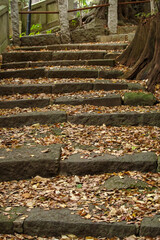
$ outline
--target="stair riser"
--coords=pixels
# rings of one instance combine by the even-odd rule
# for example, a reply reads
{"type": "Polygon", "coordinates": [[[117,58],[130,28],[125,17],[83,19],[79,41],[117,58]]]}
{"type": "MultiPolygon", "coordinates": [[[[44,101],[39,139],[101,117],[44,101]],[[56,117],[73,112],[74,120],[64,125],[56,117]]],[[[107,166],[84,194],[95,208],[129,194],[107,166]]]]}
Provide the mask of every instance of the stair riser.
{"type": "Polygon", "coordinates": [[[26,179],[31,178],[36,176],[47,177],[51,177],[61,175],[76,175],[81,176],[89,174],[93,175],[96,174],[110,173],[124,171],[156,172],[157,172],[158,163],[158,159],[155,153],[138,153],[131,155],[126,155],[118,157],[112,155],[106,154],[102,156],[96,157],[91,157],[88,159],[84,159],[80,154],[76,154],[72,155],[66,160],[61,160],[61,145],[56,144],[48,146],[48,153],[43,153],[44,150],[46,150],[46,146],[36,145],[33,147],[25,146],[15,149],[14,148],[12,152],[8,152],[4,149],[0,149],[0,155],[3,156],[5,155],[5,158],[1,160],[0,165],[1,173],[0,177],[0,181],[6,181],[26,179]]]}
{"type": "Polygon", "coordinates": [[[31,125],[37,123],[37,122],[41,124],[52,124],[62,122],[66,122],[68,121],[74,124],[90,125],[94,125],[97,126],[105,124],[107,126],[155,126],[160,127],[160,112],[150,113],[127,113],[93,114],[88,114],[68,115],[64,112],[61,112],[57,114],[54,112],[34,112],[30,113],[26,113],[8,116],[1,116],[0,119],[0,127],[20,127],[26,125],[31,125]]]}
{"type": "Polygon", "coordinates": [[[0,109],[11,109],[16,107],[23,108],[36,108],[34,107],[42,108],[48,106],[50,103],[50,99],[32,99],[28,100],[21,100],[5,101],[0,101],[0,109]]]}
{"type": "Polygon", "coordinates": [[[104,59],[104,57],[106,53],[106,51],[100,51],[96,52],[90,51],[84,51],[86,52],[80,51],[82,52],[17,52],[3,53],[2,62],[5,63],[15,62],[30,61],[43,61],[62,60],[81,60],[100,59],[104,59]]]}
{"type": "Polygon", "coordinates": [[[63,44],[43,46],[24,47],[23,47],[15,49],[17,50],[30,51],[39,51],[43,49],[46,50],[58,51],[59,50],[122,50],[126,48],[127,46],[128,45],[124,43],[120,44],[109,44],[111,43],[105,44],[106,43],[102,44],[101,43],[97,44],[90,44],[92,45],[86,44],[87,45],[83,44],[63,44]]]}
{"type": "Polygon", "coordinates": [[[128,89],[128,85],[124,83],[125,84],[121,83],[63,83],[61,84],[42,84],[18,85],[6,85],[0,86],[0,95],[11,95],[19,93],[20,94],[24,94],[28,93],[32,94],[43,93],[50,94],[66,93],[82,91],[99,90],[111,91],[109,90],[119,90],[128,89]]]}
{"type": "MultiPolygon", "coordinates": [[[[154,217],[144,218],[140,225],[134,223],[132,224],[127,224],[125,221],[108,223],[104,221],[102,222],[94,222],[89,219],[85,219],[77,214],[73,214],[73,210],[70,210],[66,208],[58,209],[45,210],[42,208],[35,207],[29,211],[27,211],[27,207],[14,207],[4,215],[3,210],[0,214],[0,234],[14,234],[18,233],[21,234],[25,234],[35,236],[48,237],[58,236],[65,235],[69,238],[67,235],[70,234],[69,236],[75,236],[73,238],[81,237],[91,239],[95,236],[98,240],[100,237],[109,238],[113,238],[117,237],[121,239],[131,236],[128,238],[133,238],[132,236],[136,236],[137,239],[145,236],[154,238],[160,235],[159,216],[157,215],[154,217]],[[12,217],[9,220],[8,215],[12,217]],[[86,237],[91,236],[93,237],[86,237]]],[[[33,238],[37,240],[37,237],[33,238]]]]}
{"type": "Polygon", "coordinates": [[[3,64],[1,65],[1,69],[8,69],[25,68],[36,67],[53,66],[73,66],[88,65],[103,66],[107,66],[114,67],[115,65],[115,60],[113,59],[98,59],[96,60],[67,60],[57,61],[33,62],[23,62],[11,63],[3,64]]]}
{"type": "Polygon", "coordinates": [[[45,70],[45,68],[39,68],[37,69],[18,70],[12,71],[5,71],[0,73],[0,79],[11,78],[25,78],[30,79],[43,78],[47,77],[48,78],[97,78],[112,79],[118,78],[123,75],[123,72],[121,71],[107,71],[87,70],[67,70],[69,69],[63,70],[45,70]]]}

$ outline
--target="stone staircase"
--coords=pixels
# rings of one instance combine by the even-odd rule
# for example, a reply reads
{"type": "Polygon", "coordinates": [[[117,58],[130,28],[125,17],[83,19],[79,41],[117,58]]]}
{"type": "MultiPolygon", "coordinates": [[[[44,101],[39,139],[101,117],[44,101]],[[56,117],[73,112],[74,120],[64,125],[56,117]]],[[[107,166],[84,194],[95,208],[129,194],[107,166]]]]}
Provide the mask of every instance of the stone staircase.
{"type": "Polygon", "coordinates": [[[0,187],[2,194],[7,194],[7,200],[0,205],[0,234],[26,234],[36,236],[54,236],[67,235],[66,239],[76,239],[74,235],[81,237],[92,236],[100,239],[117,237],[122,238],[133,235],[137,236],[147,236],[157,239],[160,234],[158,193],[159,175],[158,171],[159,167],[158,161],[160,137],[160,101],[151,94],[145,92],[145,82],[127,81],[121,78],[126,67],[117,65],[115,59],[126,47],[127,43],[111,43],[95,43],[60,45],[23,46],[19,48],[13,48],[3,54],[0,75],[0,93],[1,97],[0,104],[0,147],[0,187]],[[145,215],[142,221],[138,220],[138,215],[132,215],[131,219],[122,217],[117,221],[110,217],[110,212],[114,205],[110,204],[107,213],[99,215],[98,211],[102,211],[98,196],[103,193],[105,201],[106,196],[120,194],[127,196],[127,191],[134,191],[139,192],[135,205],[143,202],[144,194],[150,200],[153,196],[155,208],[150,207],[151,212],[145,215]],[[94,186],[88,195],[94,192],[92,199],[80,202],[78,195],[82,200],[88,188],[83,188],[90,180],[94,186]],[[104,188],[104,181],[113,179],[114,184],[122,184],[104,188]],[[70,190],[67,191],[65,186],[58,186],[64,181],[70,190]],[[63,200],[67,194],[72,201],[63,200]],[[125,184],[129,181],[134,181],[125,188],[125,184]],[[137,188],[138,179],[143,180],[137,188]],[[52,190],[48,189],[52,185],[56,186],[52,190]],[[34,191],[38,191],[38,196],[34,195],[34,191]],[[90,206],[94,213],[89,212],[90,206]],[[20,200],[15,200],[14,194],[20,200]],[[129,179],[123,181],[128,175],[129,179]],[[65,188],[66,193],[61,194],[65,188]]]}

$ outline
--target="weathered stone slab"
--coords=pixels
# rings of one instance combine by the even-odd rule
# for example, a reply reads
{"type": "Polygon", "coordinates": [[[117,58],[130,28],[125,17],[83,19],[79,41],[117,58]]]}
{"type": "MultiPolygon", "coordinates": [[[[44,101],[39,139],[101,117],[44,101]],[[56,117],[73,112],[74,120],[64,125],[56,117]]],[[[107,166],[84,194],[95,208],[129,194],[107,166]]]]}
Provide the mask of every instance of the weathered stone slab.
{"type": "Polygon", "coordinates": [[[29,36],[25,36],[20,39],[21,41],[21,46],[41,46],[46,45],[59,44],[61,43],[60,36],[61,35],[53,34],[41,34],[39,35],[29,36]]]}
{"type": "Polygon", "coordinates": [[[136,106],[140,105],[147,106],[151,106],[155,104],[157,100],[156,99],[152,93],[136,92],[129,92],[124,94],[124,105],[131,105],[136,106]]]}
{"type": "Polygon", "coordinates": [[[113,83],[106,80],[98,80],[92,83],[90,82],[79,83],[81,82],[73,83],[57,83],[53,85],[51,84],[28,84],[18,85],[14,84],[6,85],[1,85],[0,88],[0,95],[10,95],[18,93],[22,94],[29,93],[35,94],[38,93],[62,93],[82,91],[99,90],[103,90],[107,91],[114,90],[128,89],[128,85],[125,83],[113,83]]]}
{"type": "Polygon", "coordinates": [[[24,234],[30,235],[47,236],[57,236],[69,234],[73,234],[79,237],[90,236],[97,237],[101,236],[102,237],[106,237],[110,238],[115,236],[122,237],[128,236],[136,234],[136,224],[126,224],[126,222],[114,223],[107,223],[103,222],[99,223],[93,222],[89,220],[84,219],[78,215],[73,215],[70,210],[66,209],[57,209],[48,211],[44,211],[41,209],[34,209],[29,213],[29,217],[24,221],[24,234]]]}
{"type": "Polygon", "coordinates": [[[5,63],[1,65],[1,69],[8,69],[23,68],[29,68],[29,62],[14,62],[10,63],[5,63]]]}
{"type": "Polygon", "coordinates": [[[52,70],[46,71],[46,77],[53,78],[102,78],[107,79],[118,78],[124,73],[121,71],[114,71],[110,70],[106,71],[90,70],[84,69],[67,69],[63,68],[59,70],[52,70]]]}
{"type": "Polygon", "coordinates": [[[109,94],[104,97],[93,97],[89,96],[89,95],[84,98],[80,97],[60,97],[56,99],[55,99],[54,103],[57,104],[61,104],[78,105],[83,105],[88,104],[98,106],[120,106],[121,104],[121,97],[122,96],[113,94],[109,94]]]}
{"type": "Polygon", "coordinates": [[[0,119],[0,127],[18,127],[26,125],[31,125],[35,123],[46,124],[50,124],[62,122],[66,122],[67,118],[66,113],[62,111],[51,111],[49,112],[36,112],[19,114],[15,115],[7,116],[1,116],[0,119]]]}
{"type": "Polygon", "coordinates": [[[45,69],[43,68],[39,68],[37,69],[28,69],[22,70],[8,71],[0,72],[0,79],[7,78],[19,78],[17,77],[24,78],[32,79],[43,77],[45,77],[45,69]]]}
{"type": "Polygon", "coordinates": [[[9,109],[17,107],[22,108],[27,108],[32,107],[30,108],[37,107],[42,108],[49,105],[50,103],[50,99],[48,98],[44,99],[22,99],[18,100],[6,101],[0,101],[0,109],[9,109]]]}
{"type": "Polygon", "coordinates": [[[66,93],[73,92],[84,91],[88,91],[93,90],[93,83],[85,83],[81,82],[83,83],[61,83],[53,85],[52,89],[52,93],[66,93]]]}
{"type": "Polygon", "coordinates": [[[96,70],[77,69],[70,70],[66,69],[61,69],[63,70],[52,70],[46,71],[46,77],[51,78],[98,78],[98,71],[96,70]]]}
{"type": "Polygon", "coordinates": [[[0,211],[0,234],[13,234],[14,232],[14,221],[18,218],[19,214],[21,216],[24,214],[26,214],[26,209],[23,207],[13,207],[15,208],[11,208],[11,210],[6,212],[5,209],[1,208],[0,211]],[[8,215],[5,215],[2,213],[7,213],[8,215]],[[9,214],[9,218],[10,217],[9,219],[8,216],[9,214]]]}
{"type": "Polygon", "coordinates": [[[2,64],[1,67],[3,69],[8,69],[23,68],[36,67],[53,66],[72,66],[89,65],[98,65],[103,66],[101,65],[107,66],[111,66],[111,67],[115,66],[115,61],[111,59],[98,59],[96,60],[66,60],[48,61],[44,61],[26,62],[22,62],[10,63],[2,64]]]}
{"type": "Polygon", "coordinates": [[[123,75],[123,71],[116,70],[113,70],[109,71],[100,71],[99,74],[99,78],[110,79],[114,78],[118,78],[123,75]]]}
{"type": "Polygon", "coordinates": [[[50,51],[45,52],[39,51],[32,52],[34,51],[30,52],[7,52],[3,53],[2,57],[3,63],[15,62],[34,61],[47,61],[52,60],[52,52],[50,51]]]}
{"type": "Polygon", "coordinates": [[[115,65],[115,61],[112,59],[92,59],[94,60],[90,60],[86,61],[86,64],[89,65],[94,65],[105,66],[109,66],[114,67],[115,65]]]}
{"type": "Polygon", "coordinates": [[[119,90],[128,89],[128,87],[127,83],[114,83],[107,81],[102,81],[98,80],[93,83],[94,84],[94,88],[92,89],[97,90],[103,90],[107,91],[114,90],[119,90]]]}
{"type": "Polygon", "coordinates": [[[129,112],[127,113],[120,113],[100,114],[91,114],[87,113],[68,116],[68,121],[69,121],[76,124],[97,125],[102,125],[104,124],[112,126],[136,126],[141,125],[156,126],[160,127],[160,112],[140,113],[133,112],[129,112]]]}
{"type": "Polygon", "coordinates": [[[145,188],[149,188],[149,186],[146,182],[136,179],[133,178],[125,175],[126,176],[120,177],[118,176],[114,176],[110,178],[105,181],[104,185],[101,186],[104,187],[108,190],[119,189],[136,188],[142,189],[145,188]]]}
{"type": "Polygon", "coordinates": [[[18,93],[21,94],[29,93],[33,94],[40,93],[52,93],[52,84],[27,84],[21,85],[11,84],[9,85],[0,85],[0,95],[10,95],[18,93]]]}
{"type": "Polygon", "coordinates": [[[77,60],[81,59],[79,60],[97,59],[103,59],[105,54],[106,54],[106,51],[99,51],[95,52],[91,51],[77,51],[73,52],[75,51],[69,52],[63,51],[61,52],[53,52],[52,59],[53,60],[77,60]]]}
{"type": "Polygon", "coordinates": [[[137,83],[128,83],[128,89],[130,90],[134,90],[132,91],[137,90],[145,90],[143,86],[141,84],[137,83]]]}
{"type": "Polygon", "coordinates": [[[119,55],[120,57],[121,52],[115,51],[117,52],[107,53],[106,54],[104,57],[106,59],[116,59],[119,55]]]}
{"type": "Polygon", "coordinates": [[[95,28],[90,28],[86,29],[82,28],[83,29],[77,29],[71,32],[71,39],[73,43],[77,43],[90,42],[95,42],[96,40],[96,36],[99,35],[105,34],[105,29],[101,27],[93,27],[95,28]]]}
{"type": "Polygon", "coordinates": [[[38,175],[44,177],[50,177],[54,176],[58,174],[60,157],[61,151],[61,147],[62,146],[54,144],[56,145],[44,146],[39,146],[41,145],[33,146],[25,146],[17,148],[7,152],[6,149],[0,149],[0,166],[1,172],[0,177],[0,181],[7,181],[14,180],[27,179],[38,175]]]}
{"type": "Polygon", "coordinates": [[[76,49],[83,50],[122,50],[126,48],[128,44],[126,43],[118,43],[114,42],[116,43],[101,43],[83,44],[58,44],[50,45],[38,46],[34,46],[26,47],[16,48],[16,50],[31,51],[40,51],[42,49],[55,51],[62,50],[72,50],[76,49]]]}
{"type": "Polygon", "coordinates": [[[137,154],[129,155],[125,155],[121,157],[117,157],[112,155],[106,154],[102,156],[95,157],[91,155],[91,157],[87,159],[83,158],[82,158],[80,154],[75,154],[69,157],[69,159],[65,160],[60,163],[60,174],[71,175],[79,175],[94,174],[98,174],[110,172],[131,171],[135,171],[148,172],[156,172],[157,170],[157,156],[153,153],[139,153],[137,154]]]}
{"type": "Polygon", "coordinates": [[[154,217],[150,218],[144,218],[141,224],[140,229],[140,236],[145,236],[154,238],[155,237],[160,236],[160,215],[155,215],[154,217]]]}

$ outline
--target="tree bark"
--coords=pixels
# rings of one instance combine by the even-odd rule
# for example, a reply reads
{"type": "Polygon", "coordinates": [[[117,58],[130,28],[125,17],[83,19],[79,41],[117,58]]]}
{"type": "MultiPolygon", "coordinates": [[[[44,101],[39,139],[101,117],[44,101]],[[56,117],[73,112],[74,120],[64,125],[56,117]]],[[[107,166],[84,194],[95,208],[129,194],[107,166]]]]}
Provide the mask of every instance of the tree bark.
{"type": "Polygon", "coordinates": [[[148,79],[147,85],[148,87],[148,91],[154,92],[155,86],[158,83],[160,83],[160,44],[159,46],[160,40],[160,13],[157,13],[157,15],[144,20],[140,23],[136,33],[135,37],[130,45],[118,59],[119,62],[128,66],[132,67],[132,68],[124,77],[131,80],[135,79],[137,80],[148,79]]]}

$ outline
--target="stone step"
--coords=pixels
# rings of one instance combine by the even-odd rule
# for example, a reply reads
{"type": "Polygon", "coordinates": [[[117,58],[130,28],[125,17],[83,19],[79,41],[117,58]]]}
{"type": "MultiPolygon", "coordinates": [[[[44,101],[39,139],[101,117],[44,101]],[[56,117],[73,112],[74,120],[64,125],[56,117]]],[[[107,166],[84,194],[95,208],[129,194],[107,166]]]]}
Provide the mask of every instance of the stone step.
{"type": "Polygon", "coordinates": [[[122,100],[120,95],[113,94],[109,94],[103,97],[92,97],[88,95],[89,96],[79,97],[75,97],[77,96],[71,97],[60,97],[55,99],[54,104],[58,104],[75,105],[83,105],[88,104],[98,106],[120,106],[122,104],[122,100]]]}
{"type": "Polygon", "coordinates": [[[126,154],[126,155],[117,157],[113,155],[107,154],[100,156],[96,156],[95,154],[91,154],[88,158],[84,158],[83,155],[77,154],[72,154],[69,158],[65,160],[61,160],[61,144],[54,144],[46,147],[41,145],[23,146],[8,151],[4,148],[0,150],[0,166],[1,172],[0,177],[0,181],[6,181],[26,179],[31,178],[36,176],[47,177],[51,177],[61,175],[76,175],[80,176],[85,175],[89,175],[127,171],[152,172],[157,172],[158,168],[158,158],[156,154],[151,152],[141,153],[136,153],[131,155],[126,154]]]}
{"type": "Polygon", "coordinates": [[[100,35],[96,37],[96,41],[99,42],[105,42],[103,43],[109,42],[113,42],[124,41],[131,42],[133,39],[135,35],[135,32],[131,33],[127,33],[119,34],[103,35],[100,35]]]}
{"type": "Polygon", "coordinates": [[[35,46],[29,46],[17,48],[13,49],[19,51],[19,50],[26,51],[39,51],[43,49],[46,50],[58,51],[59,50],[73,50],[77,49],[82,50],[122,50],[126,48],[128,44],[126,43],[90,43],[92,44],[86,43],[88,44],[57,44],[53,45],[35,46]]]}
{"type": "Polygon", "coordinates": [[[143,238],[141,237],[145,236],[155,238],[160,235],[160,224],[159,226],[160,215],[156,215],[153,217],[148,217],[143,219],[140,225],[135,224],[137,223],[128,224],[124,221],[120,222],[94,222],[89,219],[84,218],[72,211],[66,208],[46,210],[42,208],[35,207],[28,212],[26,207],[12,207],[6,216],[4,209],[1,210],[0,217],[0,233],[5,234],[14,234],[18,233],[21,234],[23,233],[28,235],[46,237],[57,237],[61,235],[65,235],[69,234],[71,240],[72,239],[78,237],[88,237],[87,239],[99,238],[100,237],[109,238],[113,238],[117,237],[123,239],[129,236],[136,238],[134,236],[143,238]],[[92,236],[90,238],[87,236],[92,236]],[[8,217],[9,214],[10,220],[8,217]]]}
{"type": "Polygon", "coordinates": [[[36,107],[41,108],[45,107],[49,105],[59,104],[72,105],[84,105],[88,104],[96,106],[103,106],[108,107],[125,105],[134,106],[152,106],[159,102],[156,99],[153,94],[149,93],[142,92],[140,93],[133,93],[129,92],[124,94],[121,98],[121,94],[106,94],[103,96],[98,96],[90,94],[85,94],[66,96],[58,96],[58,97],[54,95],[50,97],[49,95],[48,99],[46,94],[46,98],[38,99],[37,96],[29,99],[25,99],[25,97],[21,96],[21,99],[15,100],[16,96],[14,96],[13,100],[7,100],[3,99],[3,101],[0,101],[0,109],[9,109],[17,107],[22,108],[34,108],[36,107]]]}
{"type": "Polygon", "coordinates": [[[72,123],[76,124],[89,125],[102,125],[104,124],[108,126],[140,126],[138,125],[147,126],[155,126],[160,127],[160,112],[149,112],[145,113],[129,112],[117,113],[119,112],[115,113],[98,114],[94,113],[88,113],[73,115],[68,116],[67,120],[72,123]]]}
{"type": "Polygon", "coordinates": [[[57,52],[49,51],[42,51],[32,52],[34,51],[26,52],[6,52],[2,54],[2,59],[3,63],[29,61],[39,61],[66,60],[81,60],[100,59],[104,59],[107,52],[104,50],[99,51],[95,51],[89,50],[91,51],[61,51],[57,52]]]}
{"type": "Polygon", "coordinates": [[[96,78],[113,79],[118,78],[123,75],[123,71],[117,70],[99,70],[80,68],[69,69],[65,68],[56,69],[56,68],[48,70],[44,68],[39,68],[35,69],[16,70],[12,70],[4,71],[0,72],[0,79],[11,78],[25,78],[29,79],[44,78],[44,77],[51,78],[96,78]]]}
{"type": "Polygon", "coordinates": [[[48,98],[44,98],[42,99],[23,99],[8,101],[0,101],[0,109],[11,109],[16,107],[23,108],[36,108],[34,107],[42,108],[46,106],[50,105],[50,99],[48,98]]]}
{"type": "Polygon", "coordinates": [[[138,125],[147,126],[155,126],[160,127],[160,112],[155,112],[139,113],[135,112],[111,113],[100,114],[94,113],[87,113],[71,115],[67,114],[63,111],[50,111],[46,112],[31,112],[18,114],[14,115],[4,116],[0,116],[0,127],[10,128],[15,127],[20,127],[26,125],[28,126],[36,123],[45,124],[51,124],[65,122],[69,121],[70,122],[74,124],[91,125],[96,125],[96,126],[105,124],[107,126],[140,126],[138,125]]]}
{"type": "MultiPolygon", "coordinates": [[[[103,66],[107,66],[114,67],[115,65],[115,60],[113,59],[92,59],[90,60],[66,60],[48,61],[37,61],[31,62],[32,61],[20,62],[5,63],[1,65],[1,69],[6,69],[31,68],[37,67],[52,66],[77,66],[86,65],[103,66]]],[[[112,57],[111,55],[110,58],[112,57]]]]}
{"type": "Polygon", "coordinates": [[[94,82],[87,82],[67,83],[69,82],[64,83],[48,84],[30,84],[16,85],[17,84],[4,85],[6,84],[0,85],[0,95],[11,95],[19,93],[20,94],[24,94],[29,93],[33,94],[42,93],[51,94],[66,93],[82,91],[86,91],[95,90],[93,91],[103,90],[107,91],[114,90],[121,90],[125,89],[138,90],[143,90],[143,88],[140,84],[136,83],[116,82],[114,83],[110,81],[104,80],[98,80],[94,82]]]}
{"type": "Polygon", "coordinates": [[[98,61],[99,59],[104,60],[114,59],[120,55],[122,53],[118,51],[110,52],[108,52],[104,50],[100,50],[102,51],[61,51],[57,52],[47,51],[28,52],[6,52],[2,54],[2,62],[3,64],[7,63],[24,62],[32,61],[30,62],[39,61],[45,61],[72,60],[90,60],[89,63],[90,64],[91,63],[92,65],[92,61],[96,60],[98,61]]]}
{"type": "Polygon", "coordinates": [[[93,97],[89,95],[84,98],[82,97],[75,97],[77,96],[71,97],[67,97],[61,96],[63,97],[57,97],[56,99],[52,100],[48,98],[42,99],[23,99],[8,101],[0,101],[0,109],[11,109],[16,107],[23,108],[33,108],[35,107],[42,108],[48,105],[56,104],[75,105],[83,105],[88,104],[98,106],[108,106],[106,107],[113,106],[119,106],[122,104],[122,100],[120,95],[113,94],[109,94],[103,97],[93,97]]]}
{"type": "Polygon", "coordinates": [[[13,127],[28,126],[32,125],[36,123],[45,124],[52,124],[56,123],[65,122],[67,121],[67,114],[63,111],[50,111],[46,112],[35,112],[19,114],[15,115],[5,116],[0,116],[0,127],[13,127]]]}

